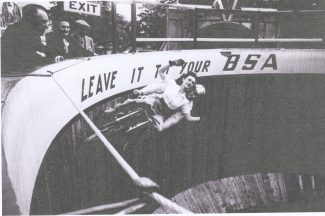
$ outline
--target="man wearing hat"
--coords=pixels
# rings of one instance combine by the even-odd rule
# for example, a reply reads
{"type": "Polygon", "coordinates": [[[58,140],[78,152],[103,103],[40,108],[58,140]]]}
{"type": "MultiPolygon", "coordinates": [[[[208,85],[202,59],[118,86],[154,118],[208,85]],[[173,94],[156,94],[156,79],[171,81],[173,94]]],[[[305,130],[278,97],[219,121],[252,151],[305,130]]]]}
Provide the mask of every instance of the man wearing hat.
{"type": "Polygon", "coordinates": [[[90,26],[86,21],[82,20],[76,20],[74,24],[75,24],[75,31],[71,36],[74,43],[78,46],[82,48],[81,51],[81,53],[79,53],[79,56],[84,56],[84,57],[96,55],[95,50],[94,42],[92,38],[91,37],[87,35],[87,33],[90,29],[90,26]]]}

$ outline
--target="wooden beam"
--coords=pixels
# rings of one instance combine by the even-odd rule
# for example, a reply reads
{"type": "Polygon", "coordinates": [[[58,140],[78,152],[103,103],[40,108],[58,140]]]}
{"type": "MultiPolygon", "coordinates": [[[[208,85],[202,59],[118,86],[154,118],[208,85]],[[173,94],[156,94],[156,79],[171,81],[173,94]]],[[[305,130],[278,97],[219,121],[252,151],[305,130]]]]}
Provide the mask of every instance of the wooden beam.
{"type": "Polygon", "coordinates": [[[132,30],[132,37],[131,41],[132,47],[132,52],[136,52],[136,43],[137,39],[136,38],[137,36],[136,31],[137,33],[136,26],[137,26],[136,19],[136,4],[134,1],[131,5],[131,18],[132,28],[131,26],[132,30]]]}
{"type": "Polygon", "coordinates": [[[116,4],[115,2],[111,2],[111,10],[112,26],[112,40],[113,50],[112,54],[117,53],[118,44],[117,43],[117,34],[116,17],[116,4]]]}
{"type": "Polygon", "coordinates": [[[194,28],[193,41],[194,39],[193,48],[195,49],[197,48],[197,44],[198,30],[198,9],[195,9],[194,12],[194,28]]]}

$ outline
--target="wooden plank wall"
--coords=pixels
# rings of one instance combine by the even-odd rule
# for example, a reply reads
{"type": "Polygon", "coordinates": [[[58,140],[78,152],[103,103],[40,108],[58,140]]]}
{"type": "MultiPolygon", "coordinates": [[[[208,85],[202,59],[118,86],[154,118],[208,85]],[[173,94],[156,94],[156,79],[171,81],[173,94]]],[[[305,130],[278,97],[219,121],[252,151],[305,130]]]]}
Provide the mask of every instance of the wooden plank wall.
{"type": "MultiPolygon", "coordinates": [[[[304,176],[303,183],[305,188],[300,194],[299,175],[276,173],[269,173],[267,174],[255,174],[230,177],[214,181],[209,181],[184,191],[178,194],[172,198],[173,201],[195,213],[219,213],[240,212],[245,209],[269,206],[276,203],[283,203],[299,201],[302,203],[307,201],[302,197],[309,193],[309,196],[315,201],[316,195],[311,195],[311,176],[304,176]]],[[[170,213],[172,212],[168,209],[161,207],[153,212],[157,214],[170,213]]],[[[324,177],[317,180],[315,186],[318,192],[320,187],[323,187],[323,183],[319,182],[325,180],[324,177]]],[[[324,195],[319,195],[323,197],[322,203],[325,204],[324,195]]],[[[323,204],[323,211],[325,208],[323,204]]]]}

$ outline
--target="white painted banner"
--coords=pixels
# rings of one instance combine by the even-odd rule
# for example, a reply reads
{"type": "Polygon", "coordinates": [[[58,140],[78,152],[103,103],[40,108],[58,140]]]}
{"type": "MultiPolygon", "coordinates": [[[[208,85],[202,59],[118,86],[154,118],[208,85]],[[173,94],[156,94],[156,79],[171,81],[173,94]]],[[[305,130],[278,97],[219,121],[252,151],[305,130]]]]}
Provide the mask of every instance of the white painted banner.
{"type": "Polygon", "coordinates": [[[64,1],[64,10],[66,11],[89,15],[100,16],[101,14],[101,8],[100,4],[94,2],[76,1],[64,1]]]}
{"type": "MultiPolygon", "coordinates": [[[[260,49],[224,49],[222,50],[201,50],[175,51],[99,56],[90,58],[69,60],[44,67],[32,73],[34,74],[49,75],[48,71],[53,72],[56,79],[78,106],[85,109],[99,102],[117,94],[155,82],[160,82],[156,71],[162,66],[167,64],[169,60],[184,59],[187,63],[182,67],[171,67],[168,73],[170,77],[175,78],[190,71],[197,73],[198,77],[207,76],[254,74],[320,73],[325,74],[325,50],[312,50],[260,49]]],[[[17,198],[17,202],[23,214],[29,214],[31,199],[36,178],[44,156],[51,143],[59,132],[78,112],[50,77],[29,77],[22,78],[9,93],[4,103],[2,111],[2,143],[8,166],[8,172],[17,198]]]]}

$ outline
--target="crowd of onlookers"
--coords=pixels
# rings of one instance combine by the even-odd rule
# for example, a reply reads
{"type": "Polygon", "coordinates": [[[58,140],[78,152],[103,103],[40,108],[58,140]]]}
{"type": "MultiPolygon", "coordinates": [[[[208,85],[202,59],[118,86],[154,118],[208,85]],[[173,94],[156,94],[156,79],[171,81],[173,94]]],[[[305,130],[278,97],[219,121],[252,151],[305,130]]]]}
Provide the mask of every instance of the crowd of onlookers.
{"type": "Polygon", "coordinates": [[[96,55],[93,40],[87,33],[91,27],[86,21],[80,19],[75,21],[72,23],[69,20],[62,18],[55,25],[52,32],[45,34],[48,27],[49,19],[46,9],[40,5],[30,4],[22,8],[22,19],[18,22],[11,25],[6,28],[2,35],[1,42],[1,73],[23,72],[24,70],[52,63],[61,61],[65,59],[79,57],[84,57],[96,55]],[[72,24],[75,29],[71,31],[72,24]]]}

